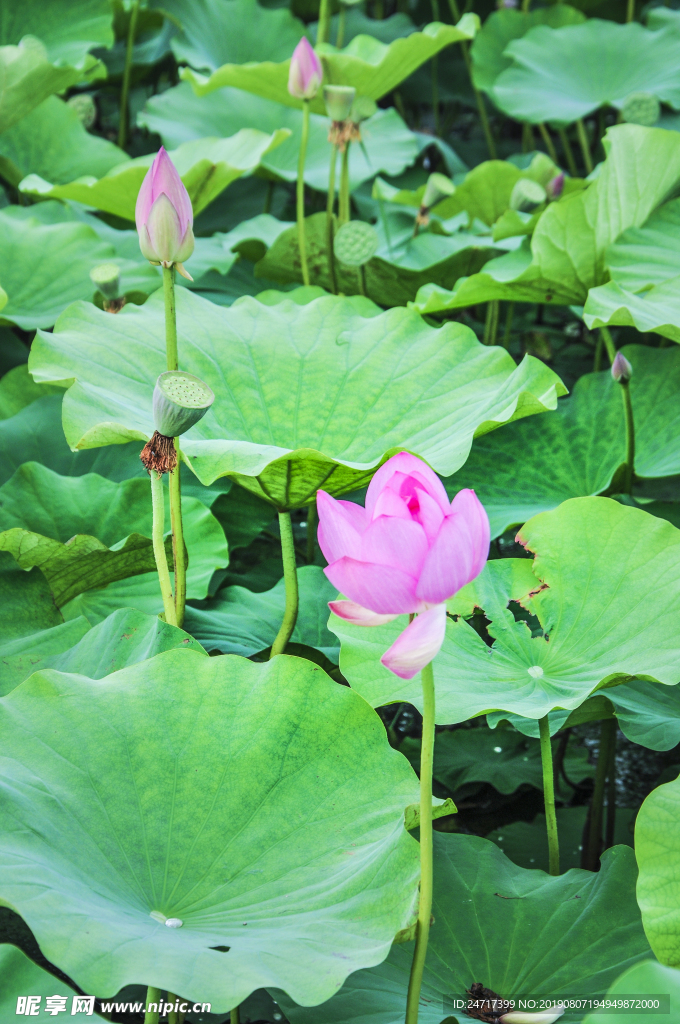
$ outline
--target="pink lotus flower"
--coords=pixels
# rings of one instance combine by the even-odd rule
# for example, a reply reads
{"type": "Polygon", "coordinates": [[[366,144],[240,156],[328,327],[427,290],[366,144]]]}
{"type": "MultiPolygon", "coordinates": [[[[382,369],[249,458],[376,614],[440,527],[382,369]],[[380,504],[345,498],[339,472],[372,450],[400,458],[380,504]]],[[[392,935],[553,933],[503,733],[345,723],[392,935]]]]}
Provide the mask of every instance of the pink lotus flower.
{"type": "Polygon", "coordinates": [[[374,476],[367,491],[365,508],[351,502],[334,499],[324,491],[317,492],[319,546],[330,565],[324,570],[331,583],[349,599],[330,602],[329,606],[336,615],[358,625],[381,625],[405,613],[417,615],[382,657],[381,663],[400,678],[410,679],[436,656],[443,643],[446,623],[446,600],[478,575],[484,567],[489,549],[490,529],[486,512],[473,491],[465,488],[450,502],[442,482],[422,460],[403,451],[384,464],[374,476]]]}
{"type": "Polygon", "coordinates": [[[180,272],[187,276],[182,266],[183,261],[189,258],[194,250],[193,219],[193,209],[188,193],[175,167],[165,149],[161,147],[143,181],[137,199],[135,217],[142,255],[150,261],[167,266],[178,263],[180,272]]]}
{"type": "Polygon", "coordinates": [[[323,72],[320,60],[306,37],[303,37],[295,49],[291,59],[288,84],[288,90],[291,95],[302,100],[308,100],[315,97],[320,87],[323,76],[323,72]]]}

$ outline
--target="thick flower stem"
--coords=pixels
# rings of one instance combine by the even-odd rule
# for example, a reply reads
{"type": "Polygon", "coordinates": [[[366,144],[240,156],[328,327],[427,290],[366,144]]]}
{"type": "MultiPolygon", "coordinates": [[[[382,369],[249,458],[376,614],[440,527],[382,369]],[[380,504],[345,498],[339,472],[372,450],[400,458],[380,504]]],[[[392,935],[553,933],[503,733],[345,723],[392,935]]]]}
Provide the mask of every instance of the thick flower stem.
{"type": "Polygon", "coordinates": [[[160,1015],[158,1010],[158,1006],[161,996],[161,989],[149,986],[147,990],[146,1005],[144,1024],[158,1024],[160,1015]],[[156,1010],[149,1010],[148,1007],[152,1004],[156,1006],[156,1010]]]}
{"type": "Polygon", "coordinates": [[[549,873],[555,876],[560,874],[559,851],[559,843],[555,803],[553,758],[548,714],[539,720],[544,799],[549,855],[549,873]]]}
{"type": "MultiPolygon", "coordinates": [[[[183,622],[186,597],[186,567],[181,506],[180,465],[179,454],[179,439],[175,438],[174,443],[178,458],[177,465],[169,474],[170,507],[175,573],[175,623],[181,626],[183,622]]],[[[163,266],[163,277],[165,308],[166,364],[168,370],[178,370],[178,352],[174,274],[174,267],[163,266]]]]}
{"type": "MultiPolygon", "coordinates": [[[[180,1012],[173,1009],[168,1012],[168,1024],[180,1024],[180,1012]]],[[[167,1003],[175,1004],[178,1000],[176,995],[168,991],[166,999],[167,1003]]]]}
{"type": "Polygon", "coordinates": [[[591,803],[585,862],[583,866],[592,871],[596,871],[602,847],[602,826],[605,785],[608,773],[611,769],[611,750],[616,741],[617,719],[604,719],[601,724],[600,741],[594,788],[591,803]]]}
{"type": "Polygon", "coordinates": [[[332,142],[331,147],[331,153],[326,213],[326,241],[330,280],[333,293],[337,294],[337,286],[334,249],[333,250],[334,233],[333,217],[335,198],[335,183],[338,147],[332,142]]]}
{"type": "Polygon", "coordinates": [[[176,626],[176,615],[169,570],[164,545],[164,494],[162,477],[153,470],[150,472],[153,522],[152,529],[152,540],[154,553],[163,603],[166,622],[176,626]]]}
{"type": "Polygon", "coordinates": [[[320,0],[319,18],[317,30],[317,36],[316,40],[317,44],[330,42],[331,6],[330,0],[320,0]]]}
{"type": "Polygon", "coordinates": [[[555,165],[558,165],[557,153],[551,137],[544,123],[540,122],[538,125],[539,131],[545,144],[549,156],[555,165]]]}
{"type": "Polygon", "coordinates": [[[490,300],[487,304],[487,308],[483,343],[486,345],[495,345],[496,341],[499,315],[499,300],[490,300]]]}
{"type": "Polygon", "coordinates": [[[346,12],[347,8],[345,3],[341,0],[340,5],[336,42],[335,44],[337,49],[343,48],[346,23],[346,12]]]}
{"type": "Polygon", "coordinates": [[[339,224],[341,225],[349,221],[350,217],[350,200],[349,177],[349,155],[350,143],[347,142],[342,155],[341,174],[339,194],[338,215],[339,224]]]}
{"type": "Polygon", "coordinates": [[[558,135],[560,139],[565,157],[567,162],[569,173],[572,177],[578,177],[578,172],[573,152],[568,137],[564,128],[558,128],[558,135]]]}
{"type": "MultiPolygon", "coordinates": [[[[471,60],[467,44],[465,40],[460,42],[461,52],[475,97],[490,159],[496,159],[497,155],[496,148],[483,96],[474,83],[472,75],[471,60]]],[[[461,15],[457,0],[448,0],[454,24],[460,20],[461,15]]]]}
{"type": "Polygon", "coordinates": [[[613,364],[616,354],[616,349],[610,332],[607,327],[602,327],[600,330],[600,337],[602,340],[606,349],[610,364],[613,364]]]}
{"type": "Polygon", "coordinates": [[[576,122],[578,140],[581,147],[586,174],[592,173],[593,169],[592,159],[589,145],[583,120],[579,118],[576,122]]]}
{"type": "Polygon", "coordinates": [[[230,1024],[240,1024],[239,1006],[237,1006],[230,1011],[230,1024]]]}
{"type": "Polygon", "coordinates": [[[303,100],[303,111],[302,130],[298,161],[297,186],[296,192],[298,240],[302,276],[304,285],[309,285],[310,281],[307,261],[304,204],[304,172],[309,131],[309,100],[303,100]]]}
{"type": "Polygon", "coordinates": [[[316,556],[316,548],[318,520],[316,500],[308,508],[306,550],[307,560],[308,564],[313,564],[316,556]]]}
{"type": "Polygon", "coordinates": [[[129,117],[128,104],[129,89],[133,58],[133,53],[136,28],[140,5],[140,0],[133,0],[130,13],[125,62],[122,83],[120,105],[120,114],[118,138],[118,146],[123,150],[126,144],[129,117]]]}
{"type": "Polygon", "coordinates": [[[292,634],[297,620],[299,599],[295,549],[291,517],[289,512],[279,512],[278,516],[279,520],[285,588],[285,606],[284,615],[281,626],[272,647],[270,657],[283,653],[292,634]]]}
{"type": "Polygon", "coordinates": [[[632,405],[630,393],[630,381],[621,379],[620,383],[623,401],[626,426],[626,465],[624,483],[624,492],[631,495],[634,476],[635,448],[635,431],[632,405]]]}
{"type": "Polygon", "coordinates": [[[435,693],[433,667],[431,662],[422,669],[421,676],[423,695],[423,715],[420,768],[420,856],[421,874],[418,917],[416,927],[416,942],[409,980],[405,1024],[417,1024],[419,1001],[426,956],[430,925],[433,893],[433,841],[432,818],[432,779],[435,726],[435,693]]]}

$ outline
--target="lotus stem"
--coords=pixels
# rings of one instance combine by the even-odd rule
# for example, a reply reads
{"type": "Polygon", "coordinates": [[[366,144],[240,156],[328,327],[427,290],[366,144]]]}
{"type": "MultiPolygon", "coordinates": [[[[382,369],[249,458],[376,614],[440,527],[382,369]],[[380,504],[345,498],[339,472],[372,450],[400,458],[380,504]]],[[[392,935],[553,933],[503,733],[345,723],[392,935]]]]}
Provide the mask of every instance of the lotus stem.
{"type": "Polygon", "coordinates": [[[269,214],[271,210],[276,182],[272,178],[268,183],[265,199],[262,212],[265,214],[269,214]]]}
{"type": "Polygon", "coordinates": [[[531,0],[522,0],[522,12],[525,13],[529,13],[531,0]]]}
{"type": "Polygon", "coordinates": [[[584,867],[590,870],[596,870],[601,850],[602,834],[603,804],[606,778],[610,767],[611,749],[615,741],[617,724],[616,718],[602,720],[600,734],[600,746],[596,770],[595,783],[591,804],[586,852],[586,860],[584,867]]]}
{"type": "MultiPolygon", "coordinates": [[[[168,1024],[180,1024],[180,1010],[171,1009],[168,1014],[168,1024]]],[[[178,1002],[178,998],[174,993],[168,992],[166,999],[167,1003],[171,1004],[175,1004],[178,1002]]]]}
{"type": "Polygon", "coordinates": [[[296,192],[298,239],[302,276],[304,285],[308,286],[310,282],[306,251],[306,239],[304,205],[304,172],[309,130],[309,100],[303,100],[303,120],[298,162],[297,187],[296,192]]]}
{"type": "Polygon", "coordinates": [[[614,845],[616,816],[616,749],[617,729],[615,729],[613,739],[610,750],[610,760],[608,768],[607,791],[607,810],[605,832],[604,850],[608,849],[614,845]]]}
{"type": "Polygon", "coordinates": [[[593,172],[593,167],[591,153],[583,120],[580,117],[576,122],[577,134],[582,153],[585,168],[588,175],[593,172]]]}
{"type": "Polygon", "coordinates": [[[349,221],[350,217],[350,200],[349,177],[349,156],[350,144],[348,141],[342,154],[341,175],[339,195],[339,201],[338,218],[340,225],[349,221]]]}
{"type": "Polygon", "coordinates": [[[633,21],[635,8],[635,0],[628,0],[626,18],[626,22],[628,23],[633,21]]]}
{"type": "Polygon", "coordinates": [[[484,345],[495,345],[496,341],[499,315],[499,300],[490,300],[487,304],[485,327],[483,341],[484,345]]]}
{"type": "Polygon", "coordinates": [[[515,303],[509,301],[507,310],[504,334],[502,344],[505,349],[509,350],[510,346],[515,303]]]}
{"type": "Polygon", "coordinates": [[[347,9],[345,4],[341,2],[340,6],[336,42],[336,48],[341,49],[343,45],[346,23],[346,11],[347,9]]]}
{"type": "Polygon", "coordinates": [[[431,61],[431,72],[432,100],[434,119],[435,136],[441,137],[441,129],[439,103],[438,82],[438,56],[434,55],[431,61]]]}
{"type": "Polygon", "coordinates": [[[549,854],[549,875],[557,876],[560,872],[559,851],[559,841],[555,806],[554,775],[549,720],[549,716],[545,715],[539,722],[544,801],[549,854]]]}
{"type": "Polygon", "coordinates": [[[298,604],[299,600],[295,550],[292,524],[290,512],[278,512],[280,532],[285,590],[285,606],[284,615],[281,626],[272,646],[270,658],[283,653],[295,627],[298,613],[298,604]]]}
{"type": "Polygon", "coordinates": [[[328,43],[330,40],[331,9],[330,0],[320,0],[319,18],[317,30],[317,36],[316,40],[317,44],[322,43],[328,43]]]}
{"type": "Polygon", "coordinates": [[[240,1024],[239,1006],[237,1006],[230,1011],[230,1024],[240,1024]]]}
{"type": "Polygon", "coordinates": [[[524,122],[522,126],[522,150],[525,154],[533,151],[535,147],[533,131],[533,127],[529,122],[524,122]]]}
{"type": "Polygon", "coordinates": [[[326,214],[326,238],[330,280],[333,293],[337,294],[338,289],[337,284],[334,250],[333,246],[334,234],[333,218],[335,199],[335,183],[338,147],[332,142],[331,147],[331,154],[326,214]]]}
{"type": "Polygon", "coordinates": [[[415,947],[409,980],[405,1024],[417,1024],[420,994],[424,970],[429,934],[433,894],[433,840],[432,817],[432,780],[435,726],[435,692],[433,666],[431,662],[420,671],[423,695],[423,714],[420,769],[420,855],[421,877],[415,947]]]}
{"type": "Polygon", "coordinates": [[[607,351],[607,354],[611,364],[613,364],[616,354],[616,349],[610,332],[607,327],[600,327],[600,338],[604,345],[607,351]]]}
{"type": "Polygon", "coordinates": [[[160,1015],[158,1008],[161,996],[161,989],[149,986],[147,990],[146,1005],[144,1024],[158,1024],[160,1015]],[[156,1010],[150,1010],[149,1007],[151,1005],[155,1006],[156,1010]]]}
{"type": "Polygon", "coordinates": [[[564,128],[558,128],[558,134],[568,166],[569,174],[573,177],[578,177],[578,172],[575,160],[568,137],[564,128]]]}
{"type": "Polygon", "coordinates": [[[630,391],[630,381],[622,379],[619,383],[622,390],[622,394],[626,427],[626,461],[625,480],[624,487],[627,494],[631,495],[634,476],[635,446],[635,432],[633,412],[630,391]]]}
{"type": "MultiPolygon", "coordinates": [[[[169,472],[169,486],[175,581],[175,616],[176,624],[181,626],[184,619],[186,596],[186,565],[184,545],[181,499],[179,439],[174,437],[174,444],[177,455],[177,465],[169,472]]],[[[174,274],[174,267],[163,266],[163,275],[165,311],[166,359],[167,370],[178,370],[178,352],[174,274]]]]}
{"type": "MultiPolygon", "coordinates": [[[[484,134],[488,152],[491,159],[496,159],[497,155],[496,147],[487,113],[483,96],[474,83],[472,75],[471,60],[467,43],[463,40],[459,45],[474,94],[484,134]]],[[[460,11],[456,0],[449,0],[449,5],[454,22],[457,23],[460,19],[460,11]]]]}
{"type": "Polygon", "coordinates": [[[553,163],[557,165],[558,163],[557,155],[554,144],[545,124],[541,121],[538,125],[539,131],[545,144],[549,156],[553,163]]]}
{"type": "Polygon", "coordinates": [[[166,622],[176,626],[176,615],[171,583],[164,543],[164,519],[165,515],[163,483],[162,478],[155,470],[151,470],[150,474],[152,503],[152,540],[166,622]]]}
{"type": "Polygon", "coordinates": [[[133,52],[137,21],[140,7],[140,0],[133,0],[128,31],[125,62],[121,88],[120,113],[118,140],[118,146],[123,150],[127,142],[127,133],[129,117],[128,102],[130,80],[133,61],[133,52]]]}
{"type": "Polygon", "coordinates": [[[316,500],[308,508],[306,547],[307,564],[313,564],[316,556],[316,538],[318,518],[316,500]]]}

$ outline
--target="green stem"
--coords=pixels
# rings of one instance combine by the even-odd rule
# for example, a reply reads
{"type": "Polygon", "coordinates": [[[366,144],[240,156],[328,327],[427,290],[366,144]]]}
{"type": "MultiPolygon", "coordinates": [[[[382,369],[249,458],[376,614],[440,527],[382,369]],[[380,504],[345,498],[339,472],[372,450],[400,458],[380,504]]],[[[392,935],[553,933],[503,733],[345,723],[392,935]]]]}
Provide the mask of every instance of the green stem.
{"type": "Polygon", "coordinates": [[[176,616],[171,583],[164,542],[164,494],[162,478],[153,469],[150,473],[152,504],[152,541],[166,621],[172,625],[176,625],[176,616]]]}
{"type": "Polygon", "coordinates": [[[580,117],[576,122],[577,134],[582,154],[587,175],[593,172],[593,167],[591,153],[583,120],[580,117]]]}
{"type": "Polygon", "coordinates": [[[366,264],[362,264],[359,269],[360,290],[362,295],[366,298],[368,294],[366,272],[366,264]]]}
{"type": "Polygon", "coordinates": [[[118,138],[118,146],[123,150],[127,141],[127,133],[129,117],[128,106],[129,87],[131,74],[134,43],[140,4],[139,0],[134,0],[131,10],[127,41],[125,63],[122,81],[120,108],[120,114],[118,138]]]}
{"type": "Polygon", "coordinates": [[[499,300],[490,300],[487,304],[487,308],[485,326],[483,341],[484,345],[495,345],[496,341],[499,313],[499,300]]]}
{"type": "Polygon", "coordinates": [[[350,143],[347,141],[342,157],[340,187],[339,192],[338,217],[340,226],[350,220],[350,200],[349,177],[349,155],[350,143]]]}
{"type": "Polygon", "coordinates": [[[595,347],[594,357],[593,372],[599,372],[601,369],[603,346],[604,348],[603,338],[601,330],[598,335],[595,347]]]}
{"type": "Polygon", "coordinates": [[[600,337],[604,343],[610,363],[610,365],[613,364],[616,354],[616,349],[610,332],[607,327],[600,327],[600,337]]]}
{"type": "Polygon", "coordinates": [[[596,870],[601,850],[602,838],[603,803],[606,779],[610,764],[611,748],[616,736],[616,718],[601,721],[600,746],[596,770],[595,782],[591,805],[585,867],[592,871],[596,870]]]}
{"type": "Polygon", "coordinates": [[[319,18],[317,30],[317,36],[316,40],[317,44],[322,43],[326,43],[330,41],[331,8],[330,0],[320,0],[319,18]]]}
{"type": "Polygon", "coordinates": [[[230,1011],[230,1024],[240,1024],[239,1006],[237,1006],[230,1011]]]}
{"type": "Polygon", "coordinates": [[[522,128],[522,150],[525,154],[533,151],[535,147],[534,143],[533,126],[527,122],[524,122],[522,128]]]}
{"type": "Polygon", "coordinates": [[[163,266],[163,278],[165,313],[166,361],[166,370],[178,370],[178,346],[177,339],[175,293],[174,284],[174,266],[163,266]]]}
{"type": "Polygon", "coordinates": [[[338,151],[336,144],[331,144],[331,156],[329,172],[329,178],[326,213],[326,240],[331,288],[334,294],[338,292],[336,273],[335,259],[333,246],[334,230],[333,218],[335,198],[335,185],[337,158],[338,151]]]}
{"type": "Polygon", "coordinates": [[[513,320],[515,303],[513,302],[509,302],[507,311],[505,329],[502,343],[503,347],[509,350],[510,346],[513,320]]]}
{"type": "Polygon", "coordinates": [[[317,528],[318,518],[316,500],[308,507],[306,546],[306,554],[308,564],[313,564],[316,556],[317,528]]]}
{"type": "Polygon", "coordinates": [[[300,144],[298,164],[296,198],[297,202],[297,216],[298,240],[302,275],[304,285],[308,286],[310,282],[306,251],[306,239],[304,205],[304,172],[309,130],[309,100],[303,100],[303,111],[302,132],[300,144]]]}
{"type": "Polygon", "coordinates": [[[523,13],[529,13],[531,0],[522,0],[522,8],[521,8],[523,13]]]}
{"type": "MultiPolygon", "coordinates": [[[[176,467],[169,474],[170,505],[175,579],[175,620],[178,625],[183,624],[186,596],[186,570],[181,503],[179,447],[179,439],[175,438],[174,443],[178,458],[176,467]]],[[[163,275],[165,314],[166,362],[168,370],[178,370],[178,350],[174,277],[174,266],[163,267],[163,275]]]]}
{"type": "Polygon", "coordinates": [[[161,989],[149,986],[147,990],[145,1019],[144,1017],[144,1024],[158,1024],[159,1020],[159,1015],[158,1006],[161,995],[161,989]],[[156,1011],[152,1011],[148,1009],[149,1005],[153,1003],[156,1007],[156,1011]]]}
{"type": "Polygon", "coordinates": [[[421,873],[419,907],[416,928],[416,941],[409,981],[405,1022],[409,1024],[417,1024],[420,993],[425,964],[431,917],[433,890],[433,841],[432,818],[432,779],[435,726],[435,693],[433,669],[431,661],[421,672],[423,696],[423,717],[420,768],[420,857],[421,873]]]}
{"type": "Polygon", "coordinates": [[[553,761],[549,722],[549,716],[547,715],[539,720],[541,757],[542,763],[543,787],[549,855],[549,873],[554,876],[559,875],[560,871],[559,860],[559,843],[555,803],[553,761]]]}
{"type": "Polygon", "coordinates": [[[439,104],[438,79],[438,58],[436,54],[431,61],[432,104],[434,117],[435,135],[441,137],[441,128],[439,104]]]}
{"type": "Polygon", "coordinates": [[[633,412],[630,391],[630,381],[621,380],[620,385],[622,390],[622,394],[626,426],[626,452],[625,493],[631,495],[634,476],[635,446],[635,433],[633,412]]]}
{"type": "Polygon", "coordinates": [[[268,183],[265,199],[262,212],[268,215],[271,211],[276,181],[272,178],[268,183]]]}
{"type": "MultiPolygon", "coordinates": [[[[490,159],[496,159],[497,155],[496,147],[487,113],[483,96],[474,83],[468,46],[465,41],[461,41],[460,48],[475,98],[490,159]]],[[[448,0],[454,24],[460,20],[460,11],[456,0],[448,0]]]]}
{"type": "MultiPolygon", "coordinates": [[[[180,1015],[179,1010],[175,1011],[174,1009],[168,1012],[168,1024],[179,1024],[180,1015]]],[[[167,1003],[176,1004],[178,997],[174,993],[168,992],[166,999],[167,1003]]]]}
{"type": "Polygon", "coordinates": [[[291,517],[289,512],[278,512],[281,541],[284,579],[285,583],[285,607],[283,620],[276,638],[272,646],[270,657],[283,653],[295,627],[298,613],[298,584],[294,541],[291,517]]]}
{"type": "Polygon", "coordinates": [[[346,23],[346,12],[347,8],[345,4],[341,2],[340,5],[336,42],[336,48],[341,49],[343,45],[346,23]]]}
{"type": "Polygon", "coordinates": [[[608,768],[607,791],[607,807],[604,848],[605,850],[614,845],[616,817],[616,744],[617,730],[615,729],[610,751],[610,759],[608,768]]]}
{"type": "Polygon", "coordinates": [[[626,21],[628,23],[633,21],[634,16],[635,4],[635,0],[628,0],[627,8],[626,21]]]}
{"type": "Polygon", "coordinates": [[[543,122],[539,122],[538,127],[544,142],[549,156],[556,166],[558,163],[557,155],[554,144],[545,124],[543,122]]]}
{"type": "Polygon", "coordinates": [[[568,137],[564,128],[558,128],[557,131],[567,163],[569,174],[573,177],[578,177],[578,172],[573,152],[568,137]]]}

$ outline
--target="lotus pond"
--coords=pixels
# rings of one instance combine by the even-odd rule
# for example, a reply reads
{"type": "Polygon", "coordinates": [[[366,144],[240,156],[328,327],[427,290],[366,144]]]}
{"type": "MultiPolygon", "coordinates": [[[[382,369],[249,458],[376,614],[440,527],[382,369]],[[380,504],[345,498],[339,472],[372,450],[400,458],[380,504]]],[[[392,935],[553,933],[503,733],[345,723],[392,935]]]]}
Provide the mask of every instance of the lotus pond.
{"type": "Polygon", "coordinates": [[[0,1022],[94,1018],[123,1024],[604,1024],[680,1020],[680,65],[680,6],[673,0],[157,0],[0,0],[0,1022]]]}

